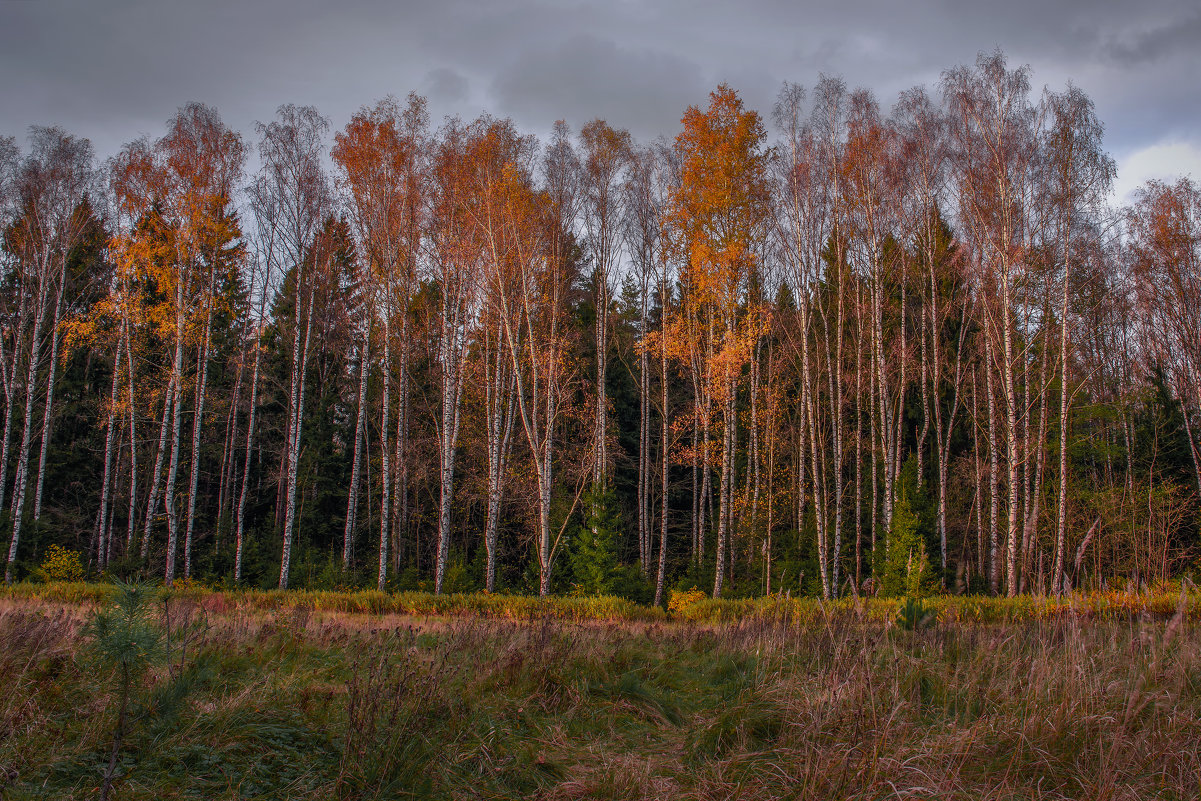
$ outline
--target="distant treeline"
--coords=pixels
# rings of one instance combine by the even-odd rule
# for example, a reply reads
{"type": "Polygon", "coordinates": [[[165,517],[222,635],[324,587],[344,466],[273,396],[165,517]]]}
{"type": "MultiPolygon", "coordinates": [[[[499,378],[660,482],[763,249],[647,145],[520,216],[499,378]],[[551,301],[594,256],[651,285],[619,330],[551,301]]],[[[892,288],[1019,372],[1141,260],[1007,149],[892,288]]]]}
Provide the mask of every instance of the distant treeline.
{"type": "Polygon", "coordinates": [[[286,105],[247,142],[206,105],[184,105],[158,140],[138,139],[98,166],[89,143],[56,128],[32,128],[26,148],[0,138],[0,438],[0,503],[9,581],[38,572],[50,543],[78,551],[89,570],[252,585],[609,594],[660,604],[666,587],[702,587],[716,595],[1062,591],[1078,585],[1158,582],[1194,568],[1201,481],[1201,190],[1190,179],[1142,186],[1127,209],[1109,205],[1115,170],[1090,98],[1077,87],[1032,94],[1029,74],[996,52],[945,72],[936,90],[908,89],[885,111],[872,93],[825,76],[809,89],[785,85],[768,124],[725,84],[685,113],[675,140],[643,144],[598,118],[575,133],[561,122],[545,143],[490,115],[431,126],[423,97],[380,101],[335,130],[314,108],[286,105]],[[257,147],[258,172],[244,174],[249,147],[257,147]]]}

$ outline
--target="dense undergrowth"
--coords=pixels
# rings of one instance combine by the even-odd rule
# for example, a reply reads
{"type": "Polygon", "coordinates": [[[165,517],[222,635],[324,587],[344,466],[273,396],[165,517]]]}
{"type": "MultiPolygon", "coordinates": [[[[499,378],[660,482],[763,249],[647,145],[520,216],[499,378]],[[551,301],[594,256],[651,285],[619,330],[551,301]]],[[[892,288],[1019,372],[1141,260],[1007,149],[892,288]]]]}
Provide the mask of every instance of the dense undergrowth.
{"type": "MultiPolygon", "coordinates": [[[[208,611],[309,609],[314,611],[444,617],[468,616],[520,620],[547,617],[567,621],[598,621],[727,623],[748,620],[806,623],[838,617],[881,623],[893,620],[900,602],[895,598],[849,597],[828,601],[810,597],[774,596],[744,599],[713,599],[700,590],[670,593],[666,609],[641,605],[620,597],[536,596],[477,593],[436,595],[428,592],[273,590],[215,590],[190,582],[178,582],[168,596],[199,604],[208,611]]],[[[1182,604],[1187,617],[1201,618],[1201,593],[1193,586],[1176,584],[1141,592],[1121,591],[1081,593],[1059,597],[1026,595],[1014,597],[936,595],[921,602],[939,622],[1014,622],[1072,616],[1095,618],[1126,618],[1137,615],[1172,616],[1182,604]]],[[[106,604],[113,596],[113,585],[105,583],[72,582],[22,583],[0,589],[0,597],[77,604],[106,604]]]]}
{"type": "MultiPolygon", "coordinates": [[[[518,608],[514,599],[493,598],[490,616],[467,613],[476,596],[445,600],[433,618],[355,614],[364,609],[401,614],[433,599],[365,594],[226,593],[180,588],[156,601],[168,656],[138,691],[146,698],[186,677],[188,693],[133,727],[120,754],[114,798],[715,798],[1196,798],[1201,786],[1201,633],[1195,624],[1196,604],[1177,593],[1169,618],[1149,612],[1116,616],[1116,599],[1078,599],[1077,607],[1009,603],[1010,612],[985,625],[972,619],[967,603],[928,602],[930,612],[908,630],[882,614],[884,602],[823,607],[842,611],[791,622],[763,610],[718,625],[700,622],[757,608],[678,598],[673,612],[620,609],[642,619],[585,619],[617,607],[558,599],[518,608]],[[506,619],[520,609],[527,620],[506,619]]],[[[86,620],[113,590],[97,585],[15,585],[0,602],[0,797],[15,799],[94,797],[106,764],[115,716],[111,684],[89,656],[86,620]]]]}

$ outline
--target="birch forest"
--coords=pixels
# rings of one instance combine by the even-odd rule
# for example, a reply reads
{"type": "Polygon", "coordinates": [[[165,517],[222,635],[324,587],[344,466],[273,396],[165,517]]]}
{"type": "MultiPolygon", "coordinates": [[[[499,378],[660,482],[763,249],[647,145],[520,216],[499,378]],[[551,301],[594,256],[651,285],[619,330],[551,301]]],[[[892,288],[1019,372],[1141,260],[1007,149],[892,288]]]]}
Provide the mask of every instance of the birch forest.
{"type": "Polygon", "coordinates": [[[832,77],[783,86],[773,109],[753,110],[726,84],[684,111],[676,135],[642,142],[600,118],[534,135],[497,116],[432,121],[422,96],[383,99],[337,122],[311,107],[285,105],[248,133],[231,129],[213,107],[188,103],[158,131],[100,160],[87,140],[52,126],[0,141],[0,523],[8,583],[34,575],[51,545],[78,551],[89,573],[232,586],[614,595],[659,605],[669,590],[697,587],[714,596],[979,593],[1011,595],[1152,584],[1198,571],[1201,467],[1201,187],[1194,180],[1152,181],[1120,200],[1093,101],[1075,84],[1044,89],[998,51],[943,72],[938,83],[885,98],[832,77]]]}

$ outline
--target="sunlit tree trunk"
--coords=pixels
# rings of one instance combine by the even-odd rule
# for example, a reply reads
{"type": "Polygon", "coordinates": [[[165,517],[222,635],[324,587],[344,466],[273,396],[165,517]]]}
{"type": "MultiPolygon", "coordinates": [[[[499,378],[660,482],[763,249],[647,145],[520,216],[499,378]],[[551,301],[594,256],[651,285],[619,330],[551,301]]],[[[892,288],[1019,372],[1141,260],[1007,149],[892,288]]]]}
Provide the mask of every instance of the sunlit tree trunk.
{"type": "Polygon", "coordinates": [[[1002,291],[1000,300],[1003,318],[1001,326],[1003,363],[1002,378],[1006,418],[1006,451],[1008,467],[1008,493],[1006,557],[1007,579],[1007,595],[1014,596],[1018,591],[1018,518],[1019,504],[1018,495],[1020,488],[1018,473],[1023,458],[1020,452],[1019,416],[1014,355],[1014,332],[1009,310],[1014,307],[1008,265],[1001,268],[1002,291]]]}
{"type": "MultiPolygon", "coordinates": [[[[772,593],[773,539],[776,501],[775,480],[780,423],[779,392],[776,382],[776,361],[773,355],[773,348],[769,342],[767,357],[767,383],[768,405],[765,437],[767,452],[766,475],[766,516],[763,543],[764,571],[764,591],[769,597],[772,593]]],[[[856,588],[858,585],[858,576],[856,576],[856,588]]]]}
{"type": "MultiPolygon", "coordinates": [[[[716,544],[714,598],[720,598],[726,571],[726,553],[728,545],[734,477],[734,431],[737,424],[736,399],[736,388],[733,377],[727,369],[723,381],[722,447],[720,457],[719,518],[716,544]]],[[[726,327],[726,336],[731,338],[735,335],[732,317],[726,327]]]]}
{"type": "Polygon", "coordinates": [[[863,461],[862,454],[863,431],[862,384],[863,340],[863,323],[862,292],[857,284],[856,291],[855,316],[856,327],[854,416],[855,422],[855,487],[854,491],[855,517],[855,565],[854,570],[855,592],[857,596],[862,585],[862,476],[863,461]]]}
{"type": "MultiPolygon", "coordinates": [[[[1050,351],[1049,328],[1044,326],[1038,385],[1039,409],[1039,423],[1035,441],[1031,441],[1028,433],[1023,451],[1026,455],[1025,461],[1029,462],[1031,454],[1035,454],[1035,463],[1030,483],[1023,522],[1021,565],[1019,581],[1019,592],[1025,593],[1031,584],[1032,556],[1042,502],[1041,496],[1046,456],[1046,440],[1048,420],[1049,368],[1050,351]]],[[[1030,396],[1029,388],[1026,394],[1030,396]]]]}
{"type": "MultiPolygon", "coordinates": [[[[951,457],[952,436],[957,416],[963,371],[963,349],[968,318],[968,303],[964,301],[959,328],[959,339],[956,346],[956,357],[952,380],[951,397],[944,426],[938,389],[941,385],[940,354],[936,344],[933,358],[935,391],[934,398],[936,445],[938,452],[937,479],[937,521],[940,543],[941,562],[944,580],[947,568],[947,532],[948,474],[951,457]]],[[[932,319],[939,320],[936,311],[932,311],[932,319]]],[[[936,327],[934,338],[936,342],[940,335],[936,327]]]]}
{"type": "Polygon", "coordinates": [[[818,569],[824,598],[829,599],[831,595],[827,541],[825,493],[824,495],[823,444],[818,434],[818,422],[819,400],[814,387],[810,385],[803,389],[803,394],[811,462],[810,466],[813,503],[818,555],[818,569]]]}
{"type": "Polygon", "coordinates": [[[747,469],[744,481],[745,486],[744,505],[747,517],[745,527],[750,532],[756,532],[760,518],[759,514],[762,472],[761,435],[762,415],[761,410],[762,374],[761,361],[763,354],[763,340],[757,337],[754,347],[750,368],[750,405],[748,423],[747,469]]]}
{"type": "MultiPolygon", "coordinates": [[[[233,576],[234,584],[240,584],[243,565],[243,552],[245,548],[246,504],[246,496],[250,491],[250,470],[251,460],[255,454],[255,418],[258,411],[258,365],[262,359],[263,347],[256,332],[255,339],[255,363],[250,380],[250,410],[247,414],[246,425],[246,451],[241,468],[241,488],[238,492],[238,508],[234,510],[234,561],[233,576]]],[[[262,316],[258,318],[261,325],[262,316]]]]}
{"type": "MultiPolygon", "coordinates": [[[[240,488],[234,518],[235,550],[235,563],[234,580],[236,585],[241,582],[243,567],[245,516],[245,509],[249,489],[251,464],[253,455],[261,356],[263,348],[256,331],[254,344],[255,356],[252,374],[244,457],[240,488]]],[[[260,313],[255,325],[261,325],[263,307],[260,301],[260,313]]],[[[262,290],[266,294],[266,282],[262,290]]]]}
{"type": "MultiPolygon", "coordinates": [[[[404,556],[405,536],[408,532],[409,473],[408,446],[411,377],[410,372],[410,347],[408,309],[407,297],[402,306],[401,330],[398,348],[398,360],[396,426],[394,441],[393,467],[395,484],[392,491],[391,522],[393,570],[399,574],[404,556]]],[[[415,562],[419,556],[419,532],[414,548],[415,562]]]]}
{"type": "Polygon", "coordinates": [[[651,472],[650,435],[650,414],[651,400],[650,396],[649,355],[647,345],[649,318],[648,310],[649,294],[644,276],[640,287],[639,308],[639,388],[639,439],[636,511],[639,548],[639,560],[644,574],[649,575],[652,551],[651,522],[649,513],[651,472]]]}

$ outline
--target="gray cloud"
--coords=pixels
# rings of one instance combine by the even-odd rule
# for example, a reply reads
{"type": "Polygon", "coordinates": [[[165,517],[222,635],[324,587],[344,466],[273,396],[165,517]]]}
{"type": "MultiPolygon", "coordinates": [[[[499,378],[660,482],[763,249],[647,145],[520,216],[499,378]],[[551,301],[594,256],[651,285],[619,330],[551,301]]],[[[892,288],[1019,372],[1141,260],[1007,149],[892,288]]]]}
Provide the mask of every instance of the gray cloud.
{"type": "Polygon", "coordinates": [[[465,77],[453,69],[445,68],[438,68],[427,73],[422,83],[423,87],[422,91],[428,96],[441,101],[456,103],[468,100],[469,82],[465,77]]]}
{"type": "Polygon", "coordinates": [[[598,115],[642,138],[674,134],[685,106],[702,102],[719,80],[740,89],[748,105],[766,113],[779,86],[785,79],[812,86],[820,72],[842,75],[850,86],[868,86],[887,108],[900,90],[920,83],[935,91],[941,70],[973,60],[978,52],[1002,46],[1013,65],[1029,63],[1036,93],[1045,84],[1057,89],[1070,79],[1092,95],[1108,130],[1107,144],[1120,157],[1167,139],[1201,142],[1201,19],[1194,0],[1155,0],[1137,5],[1120,0],[1010,0],[1005,3],[965,3],[960,0],[863,0],[836,5],[787,0],[753,0],[724,4],[694,0],[563,0],[447,0],[438,3],[350,0],[336,6],[317,0],[209,0],[203,3],[166,3],[161,0],[0,0],[0,135],[20,135],[31,124],[58,124],[92,140],[102,157],[141,133],[156,137],[177,107],[194,99],[217,106],[228,123],[252,137],[254,120],[269,118],[281,102],[314,104],[340,128],[355,110],[388,94],[427,93],[434,122],[451,113],[470,119],[484,110],[512,117],[520,128],[543,135],[557,117],[578,125],[598,115]]]}
{"type": "Polygon", "coordinates": [[[1104,49],[1106,54],[1120,65],[1127,67],[1169,59],[1182,54],[1192,54],[1195,58],[1197,45],[1201,40],[1201,11],[1197,11],[1191,18],[1173,21],[1167,24],[1129,36],[1111,37],[1104,49]]]}
{"type": "Polygon", "coordinates": [[[629,128],[639,136],[650,137],[672,129],[686,106],[703,101],[707,83],[701,66],[667,53],[640,48],[622,48],[614,42],[587,35],[577,35],[553,46],[528,50],[498,74],[491,88],[499,112],[528,120],[545,129],[557,119],[564,118],[576,127],[597,116],[616,126],[629,128]]]}

